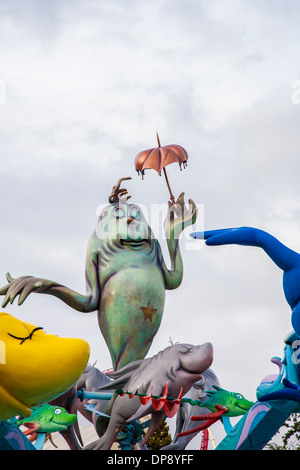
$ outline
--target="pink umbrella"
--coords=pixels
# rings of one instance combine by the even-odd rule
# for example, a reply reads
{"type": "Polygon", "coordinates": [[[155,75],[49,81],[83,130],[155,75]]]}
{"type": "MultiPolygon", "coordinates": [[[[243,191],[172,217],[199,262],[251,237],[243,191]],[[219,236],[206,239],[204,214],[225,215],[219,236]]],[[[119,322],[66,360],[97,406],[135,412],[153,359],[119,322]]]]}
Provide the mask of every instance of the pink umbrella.
{"type": "Polygon", "coordinates": [[[153,169],[157,171],[160,176],[162,170],[163,170],[167,185],[169,190],[172,203],[176,202],[171,190],[166,171],[165,167],[170,164],[177,162],[181,169],[187,165],[188,155],[187,151],[181,146],[176,144],[172,144],[164,146],[161,146],[158,134],[157,135],[158,147],[145,150],[138,153],[135,159],[135,168],[139,174],[141,173],[143,178],[146,169],[153,169]]]}

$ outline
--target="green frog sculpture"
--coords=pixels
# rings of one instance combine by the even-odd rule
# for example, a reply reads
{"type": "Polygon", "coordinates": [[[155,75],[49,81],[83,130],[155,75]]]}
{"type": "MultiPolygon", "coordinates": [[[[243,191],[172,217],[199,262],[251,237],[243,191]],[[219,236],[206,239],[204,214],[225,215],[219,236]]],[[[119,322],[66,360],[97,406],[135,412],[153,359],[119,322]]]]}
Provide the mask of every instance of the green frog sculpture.
{"type": "Polygon", "coordinates": [[[164,223],[164,228],[172,267],[167,269],[159,242],[154,236],[139,206],[128,203],[129,196],[126,189],[120,187],[123,180],[132,178],[121,178],[113,188],[108,204],[103,210],[88,244],[86,260],[86,294],[81,294],[59,283],[38,277],[24,276],[14,279],[8,272],[7,276],[8,284],[0,289],[0,295],[4,295],[3,307],[15,300],[19,295],[18,304],[22,304],[31,292],[40,293],[55,296],[77,311],[86,312],[98,311],[99,326],[110,353],[114,371],[131,362],[145,357],[160,326],[164,308],[166,289],[175,289],[180,285],[183,275],[183,264],[179,246],[179,236],[183,229],[195,222],[197,214],[196,204],[190,199],[188,209],[185,204],[183,192],[174,204],[169,203],[167,216],[164,223]]]}

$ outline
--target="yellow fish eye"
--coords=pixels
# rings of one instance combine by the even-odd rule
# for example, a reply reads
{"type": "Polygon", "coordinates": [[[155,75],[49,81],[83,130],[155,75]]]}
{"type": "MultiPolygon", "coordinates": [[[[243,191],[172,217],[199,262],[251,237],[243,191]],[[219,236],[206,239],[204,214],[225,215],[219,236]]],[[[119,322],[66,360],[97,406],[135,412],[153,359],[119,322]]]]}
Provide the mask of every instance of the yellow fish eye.
{"type": "MultiPolygon", "coordinates": [[[[45,403],[57,397],[74,385],[86,367],[90,352],[89,344],[84,340],[77,338],[60,338],[52,334],[47,334],[43,328],[30,323],[21,321],[4,312],[0,312],[0,422],[17,415],[30,416],[32,407],[45,403]]],[[[59,411],[57,417],[60,416],[60,407],[56,407],[59,411]]]]}
{"type": "Polygon", "coordinates": [[[21,340],[21,341],[20,345],[21,344],[26,340],[28,339],[32,339],[32,336],[34,332],[38,330],[43,329],[43,327],[38,327],[34,328],[30,334],[26,337],[18,337],[9,333],[7,334],[13,338],[20,340],[21,340]]]}

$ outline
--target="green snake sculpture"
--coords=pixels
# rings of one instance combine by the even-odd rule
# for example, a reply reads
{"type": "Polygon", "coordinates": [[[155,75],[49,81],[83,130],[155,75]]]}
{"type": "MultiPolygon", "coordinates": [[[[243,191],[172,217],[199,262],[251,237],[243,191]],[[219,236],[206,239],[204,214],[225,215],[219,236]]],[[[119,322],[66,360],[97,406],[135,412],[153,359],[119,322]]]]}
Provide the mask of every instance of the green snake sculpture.
{"type": "Polygon", "coordinates": [[[165,289],[176,289],[181,284],[183,273],[183,264],[179,246],[179,236],[183,229],[195,222],[197,214],[196,204],[189,199],[189,208],[186,209],[183,192],[174,205],[169,204],[167,216],[164,223],[164,227],[172,269],[168,269],[164,261],[160,244],[154,236],[139,206],[128,203],[127,190],[120,187],[122,181],[129,178],[121,178],[113,188],[108,205],[104,208],[88,244],[86,259],[86,294],[83,295],[65,286],[53,281],[33,276],[24,276],[14,279],[7,273],[8,284],[0,289],[0,295],[4,295],[3,307],[15,300],[19,295],[18,304],[21,305],[31,292],[53,295],[77,311],[88,312],[98,311],[98,323],[110,353],[114,371],[133,361],[143,359],[146,355],[159,328],[162,318],[165,300],[165,289]]]}

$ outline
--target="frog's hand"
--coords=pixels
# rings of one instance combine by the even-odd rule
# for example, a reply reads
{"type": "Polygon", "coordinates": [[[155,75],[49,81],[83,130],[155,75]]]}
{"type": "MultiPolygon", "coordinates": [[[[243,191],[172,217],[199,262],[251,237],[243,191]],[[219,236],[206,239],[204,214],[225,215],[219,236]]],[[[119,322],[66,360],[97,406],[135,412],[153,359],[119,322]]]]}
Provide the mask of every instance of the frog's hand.
{"type": "Polygon", "coordinates": [[[168,212],[166,218],[164,222],[164,228],[167,240],[169,239],[174,240],[178,239],[181,232],[187,227],[195,223],[197,216],[197,209],[196,205],[193,200],[189,199],[189,208],[186,207],[184,199],[184,193],[181,193],[177,200],[174,204],[168,203],[168,212]]]}
{"type": "Polygon", "coordinates": [[[0,295],[5,295],[2,305],[3,309],[9,302],[12,304],[17,296],[19,296],[18,305],[22,305],[30,293],[43,293],[55,296],[71,307],[79,311],[86,312],[90,312],[96,310],[99,304],[99,300],[100,290],[98,281],[98,277],[96,265],[91,261],[86,270],[87,288],[87,295],[82,295],[76,292],[71,289],[53,281],[41,278],[30,276],[24,276],[14,279],[8,272],[7,275],[8,284],[0,289],[0,295]]]}
{"type": "Polygon", "coordinates": [[[10,301],[11,305],[19,294],[19,299],[18,304],[20,305],[24,302],[28,295],[32,292],[42,292],[48,289],[53,283],[44,279],[34,277],[30,276],[23,276],[15,279],[7,272],[6,276],[8,284],[0,289],[0,295],[5,295],[2,305],[3,309],[10,301]]]}
{"type": "Polygon", "coordinates": [[[178,198],[175,204],[173,205],[169,203],[167,216],[164,222],[164,227],[172,269],[168,270],[165,263],[159,246],[159,253],[158,254],[162,271],[164,277],[166,289],[173,289],[178,287],[182,281],[183,273],[183,264],[179,246],[179,234],[187,227],[195,223],[197,215],[197,209],[195,204],[190,198],[189,203],[189,209],[186,208],[184,200],[184,192],[178,198]],[[175,213],[177,217],[175,219],[175,213]]]}
{"type": "Polygon", "coordinates": [[[194,232],[189,235],[193,238],[200,238],[205,239],[208,246],[212,246],[230,244],[235,244],[247,246],[254,246],[262,248],[279,268],[285,271],[300,266],[300,255],[287,247],[274,237],[265,231],[256,228],[248,227],[240,227],[238,228],[230,228],[215,230],[200,232],[194,232]]]}

